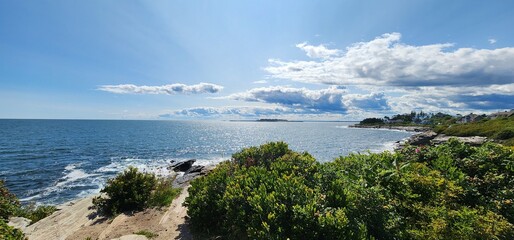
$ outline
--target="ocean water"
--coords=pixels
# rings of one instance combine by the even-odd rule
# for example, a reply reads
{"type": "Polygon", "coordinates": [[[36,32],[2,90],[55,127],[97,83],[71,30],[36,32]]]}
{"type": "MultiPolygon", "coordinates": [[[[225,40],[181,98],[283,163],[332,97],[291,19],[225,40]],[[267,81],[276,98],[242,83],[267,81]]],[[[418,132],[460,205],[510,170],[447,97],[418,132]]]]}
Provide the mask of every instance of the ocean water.
{"type": "Polygon", "coordinates": [[[207,164],[216,163],[229,158],[234,153],[246,147],[259,145],[271,141],[286,141],[293,150],[310,152],[319,162],[330,161],[339,156],[357,152],[392,150],[395,142],[409,137],[412,133],[388,130],[347,128],[352,123],[336,122],[239,122],[217,121],[133,121],[121,120],[117,121],[101,120],[0,120],[0,178],[6,181],[6,186],[24,202],[31,202],[49,204],[57,204],[96,193],[102,188],[106,180],[114,176],[129,166],[134,166],[144,171],[165,175],[169,172],[166,168],[171,160],[197,159],[197,164],[207,164]]]}

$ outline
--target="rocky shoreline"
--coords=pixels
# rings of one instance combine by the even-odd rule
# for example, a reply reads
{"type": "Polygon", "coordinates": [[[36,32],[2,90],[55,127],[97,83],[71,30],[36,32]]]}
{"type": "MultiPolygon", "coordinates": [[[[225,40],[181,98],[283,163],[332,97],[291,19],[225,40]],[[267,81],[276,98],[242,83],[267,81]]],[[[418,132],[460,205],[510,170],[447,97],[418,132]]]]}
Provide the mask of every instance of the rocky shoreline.
{"type": "Polygon", "coordinates": [[[353,128],[360,128],[377,129],[381,129],[398,130],[412,132],[424,132],[430,130],[430,128],[429,127],[417,126],[407,126],[387,125],[388,124],[380,125],[361,125],[357,124],[355,125],[351,125],[348,127],[353,128]]]}
{"type": "Polygon", "coordinates": [[[447,142],[451,138],[455,138],[460,141],[473,146],[477,146],[482,144],[489,140],[488,138],[479,136],[462,137],[454,136],[448,136],[444,134],[439,134],[433,131],[430,127],[416,126],[407,126],[385,125],[363,125],[356,124],[348,127],[355,128],[382,129],[399,130],[417,133],[408,138],[402,141],[397,141],[396,144],[395,149],[401,149],[408,145],[420,146],[427,145],[438,145],[447,142]]]}

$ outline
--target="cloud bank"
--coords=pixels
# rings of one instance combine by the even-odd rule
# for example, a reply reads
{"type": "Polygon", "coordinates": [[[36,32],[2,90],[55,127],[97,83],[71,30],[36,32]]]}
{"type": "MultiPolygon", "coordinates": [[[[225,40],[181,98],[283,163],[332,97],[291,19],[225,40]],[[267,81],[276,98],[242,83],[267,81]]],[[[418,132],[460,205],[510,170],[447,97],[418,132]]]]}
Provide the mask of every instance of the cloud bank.
{"type": "Polygon", "coordinates": [[[311,110],[311,111],[344,113],[347,109],[343,102],[343,96],[346,92],[344,89],[333,87],[327,89],[317,90],[311,90],[304,88],[294,88],[288,87],[276,86],[274,87],[270,87],[256,88],[240,93],[230,95],[225,98],[236,100],[251,102],[259,102],[277,104],[288,107],[306,110],[311,110]]]}
{"type": "Polygon", "coordinates": [[[169,95],[182,94],[189,94],[212,93],[216,93],[222,90],[225,87],[210,83],[201,83],[194,85],[188,85],[177,83],[173,84],[158,86],[139,86],[131,84],[111,85],[103,85],[98,88],[98,90],[119,94],[165,94],[169,95]]]}
{"type": "Polygon", "coordinates": [[[253,106],[233,107],[227,106],[229,107],[202,107],[188,108],[180,110],[173,111],[169,113],[159,115],[160,118],[169,118],[180,117],[195,118],[199,117],[201,118],[224,117],[230,117],[234,118],[245,117],[276,116],[280,116],[289,114],[293,115],[302,114],[309,114],[301,110],[278,106],[269,106],[257,107],[253,106]]]}
{"type": "MultiPolygon", "coordinates": [[[[427,111],[440,111],[456,113],[463,113],[473,111],[492,111],[514,108],[514,47],[493,49],[457,48],[451,43],[442,43],[416,46],[402,43],[400,33],[388,33],[366,42],[359,42],[351,45],[344,50],[328,49],[323,45],[314,46],[303,43],[295,45],[311,59],[286,61],[271,59],[265,70],[270,74],[270,78],[282,79],[305,83],[345,86],[352,86],[360,91],[358,95],[350,92],[343,96],[341,107],[348,110],[357,109],[372,111],[390,111],[398,113],[419,109],[427,111]]],[[[263,97],[260,101],[267,102],[263,97]]]]}
{"type": "Polygon", "coordinates": [[[270,65],[264,69],[273,77],[308,83],[316,83],[336,85],[363,85],[386,86],[446,86],[450,85],[469,86],[497,84],[508,84],[513,82],[514,72],[512,65],[514,61],[514,48],[486,49],[463,48],[453,49],[454,45],[449,43],[414,46],[400,43],[401,33],[387,33],[368,42],[356,43],[346,49],[345,53],[338,56],[338,50],[327,50],[323,45],[317,46],[308,46],[305,42],[296,46],[306,52],[309,57],[322,59],[318,61],[284,61],[273,59],[269,60],[270,65]]]}

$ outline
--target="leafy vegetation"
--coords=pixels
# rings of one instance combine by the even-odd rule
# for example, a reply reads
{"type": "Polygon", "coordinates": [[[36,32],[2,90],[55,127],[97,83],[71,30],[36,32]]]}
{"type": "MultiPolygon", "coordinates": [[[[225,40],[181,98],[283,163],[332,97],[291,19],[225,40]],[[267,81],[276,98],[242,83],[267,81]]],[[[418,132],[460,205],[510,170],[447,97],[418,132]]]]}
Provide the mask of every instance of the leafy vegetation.
{"type": "Polygon", "coordinates": [[[179,194],[180,190],[172,187],[171,184],[172,180],[168,179],[157,179],[154,174],[139,172],[135,167],[130,167],[114,178],[108,180],[105,188],[100,191],[106,195],[93,198],[93,203],[96,209],[101,213],[107,216],[115,216],[123,212],[139,211],[149,207],[160,207],[169,205],[174,198],[179,194]]]}
{"type": "Polygon", "coordinates": [[[30,219],[32,224],[48,216],[57,210],[54,206],[50,206],[42,205],[37,207],[33,204],[25,206],[21,205],[18,199],[14,194],[9,191],[5,185],[3,180],[0,180],[0,239],[25,239],[24,234],[18,229],[16,229],[7,225],[8,220],[10,217],[17,216],[24,217],[30,219]]]}
{"type": "Polygon", "coordinates": [[[16,212],[20,209],[21,205],[18,199],[14,194],[9,191],[5,185],[3,180],[0,180],[0,219],[2,219],[6,220],[10,217],[15,215],[16,212]]]}
{"type": "Polygon", "coordinates": [[[365,125],[370,125],[383,124],[385,123],[383,119],[377,118],[367,118],[363,120],[358,124],[365,125]]]}
{"type": "Polygon", "coordinates": [[[18,210],[16,214],[18,216],[26,218],[31,220],[31,224],[32,224],[50,215],[58,209],[54,206],[48,205],[41,205],[37,206],[33,204],[29,204],[29,205],[24,206],[19,209],[18,210]]]}
{"type": "Polygon", "coordinates": [[[12,227],[8,225],[5,219],[0,219],[0,239],[5,240],[21,240],[26,239],[26,238],[22,231],[18,229],[12,227]]]}
{"type": "Polygon", "coordinates": [[[490,142],[479,147],[472,147],[451,139],[448,143],[433,147],[407,147],[395,153],[386,152],[378,154],[355,154],[338,158],[331,162],[321,164],[307,153],[292,152],[283,142],[271,143],[246,149],[233,155],[232,161],[223,162],[207,176],[194,180],[189,189],[190,194],[185,203],[188,208],[191,230],[200,238],[247,239],[491,239],[514,239],[514,155],[513,150],[490,142]]]}

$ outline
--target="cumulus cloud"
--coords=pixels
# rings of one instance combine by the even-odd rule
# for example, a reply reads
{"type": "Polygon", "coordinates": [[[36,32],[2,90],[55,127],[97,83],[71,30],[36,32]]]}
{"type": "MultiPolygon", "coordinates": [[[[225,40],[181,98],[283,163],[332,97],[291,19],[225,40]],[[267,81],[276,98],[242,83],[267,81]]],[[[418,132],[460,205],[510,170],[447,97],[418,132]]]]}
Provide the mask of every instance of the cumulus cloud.
{"type": "Polygon", "coordinates": [[[159,115],[159,117],[164,118],[186,117],[190,117],[194,118],[199,117],[205,118],[220,117],[246,117],[277,116],[281,115],[290,114],[294,115],[308,113],[299,109],[295,109],[279,106],[242,106],[237,106],[235,107],[201,107],[189,108],[173,111],[169,113],[159,115]]]}
{"type": "Polygon", "coordinates": [[[297,109],[299,113],[305,114],[309,113],[313,114],[330,113],[345,114],[349,111],[355,110],[366,111],[387,111],[391,109],[385,94],[377,92],[366,94],[349,94],[347,88],[340,86],[332,86],[326,89],[314,90],[303,88],[296,88],[280,86],[274,86],[270,87],[256,88],[244,92],[233,94],[222,98],[227,99],[251,102],[258,102],[278,105],[293,109],[297,109]]]}
{"type": "Polygon", "coordinates": [[[333,112],[344,113],[347,109],[343,102],[343,96],[347,90],[336,87],[331,87],[326,89],[316,90],[311,90],[304,88],[295,88],[279,86],[270,87],[255,88],[245,92],[233,94],[226,97],[228,99],[245,101],[250,102],[259,102],[275,104],[300,109],[306,109],[318,112],[333,112]]]}
{"type": "Polygon", "coordinates": [[[210,83],[201,83],[194,85],[188,85],[177,83],[173,84],[158,86],[139,86],[131,84],[111,85],[103,85],[98,88],[98,90],[105,91],[118,94],[165,94],[169,95],[182,94],[188,94],[211,93],[216,93],[222,90],[223,86],[218,85],[210,83]]]}
{"type": "Polygon", "coordinates": [[[309,45],[305,42],[303,43],[297,44],[296,47],[299,48],[305,52],[308,57],[315,58],[327,59],[336,56],[340,53],[340,50],[334,49],[329,49],[323,45],[321,44],[317,46],[309,45]]]}
{"type": "Polygon", "coordinates": [[[391,110],[391,108],[386,97],[384,93],[371,93],[369,94],[350,94],[345,96],[343,102],[344,100],[345,105],[350,107],[354,109],[363,109],[369,111],[382,111],[391,110]]]}
{"type": "MultiPolygon", "coordinates": [[[[401,33],[388,33],[367,42],[359,42],[348,47],[345,52],[338,55],[321,51],[317,52],[304,43],[298,46],[306,52],[308,56],[322,59],[307,61],[283,61],[275,59],[269,59],[270,65],[264,69],[273,77],[308,83],[318,83],[334,85],[371,85],[404,87],[421,86],[469,86],[499,84],[509,84],[513,82],[514,76],[514,69],[511,64],[514,60],[514,48],[485,49],[465,48],[453,49],[454,45],[449,43],[414,46],[400,43],[401,33]],[[333,56],[328,59],[324,56],[333,56]]],[[[318,49],[326,49],[322,47],[318,49]]]]}

